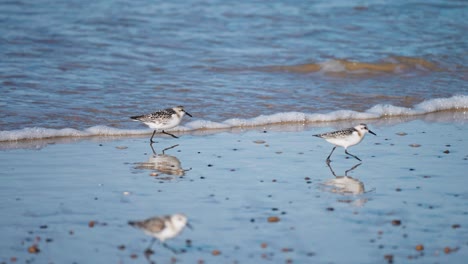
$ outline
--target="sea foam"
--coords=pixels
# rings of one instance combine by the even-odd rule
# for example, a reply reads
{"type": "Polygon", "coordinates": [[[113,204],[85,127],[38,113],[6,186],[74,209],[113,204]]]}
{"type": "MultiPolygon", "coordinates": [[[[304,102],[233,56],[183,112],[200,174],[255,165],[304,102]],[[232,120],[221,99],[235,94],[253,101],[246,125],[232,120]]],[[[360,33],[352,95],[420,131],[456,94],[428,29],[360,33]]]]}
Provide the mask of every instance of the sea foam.
{"type": "MultiPolygon", "coordinates": [[[[320,113],[284,112],[268,115],[262,115],[248,119],[233,118],[220,122],[216,122],[208,120],[195,120],[173,129],[170,131],[187,131],[206,130],[227,129],[241,127],[246,128],[285,123],[300,123],[329,122],[345,120],[362,120],[377,119],[393,117],[423,115],[441,111],[451,111],[468,110],[468,95],[458,95],[448,98],[440,98],[428,100],[420,103],[411,108],[382,104],[376,105],[364,112],[360,112],[349,110],[339,110],[324,114],[320,113]]],[[[6,131],[0,131],[0,141],[11,141],[41,139],[59,137],[78,137],[139,135],[151,133],[153,130],[145,129],[121,129],[102,125],[98,125],[83,130],[79,130],[71,128],[55,129],[37,127],[6,131]]]]}

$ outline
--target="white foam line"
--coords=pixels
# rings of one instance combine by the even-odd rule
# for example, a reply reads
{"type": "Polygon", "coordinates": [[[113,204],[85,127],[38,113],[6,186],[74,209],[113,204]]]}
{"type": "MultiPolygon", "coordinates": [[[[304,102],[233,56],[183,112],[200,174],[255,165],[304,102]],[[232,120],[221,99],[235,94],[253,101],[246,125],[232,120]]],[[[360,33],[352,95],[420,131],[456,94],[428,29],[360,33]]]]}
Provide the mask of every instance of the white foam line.
{"type": "MultiPolygon", "coordinates": [[[[232,118],[221,122],[215,122],[207,120],[195,120],[171,130],[177,132],[201,130],[210,130],[249,127],[254,127],[285,123],[301,123],[330,122],[344,120],[361,120],[376,119],[388,117],[393,117],[423,115],[440,111],[468,109],[468,95],[458,95],[448,98],[441,98],[428,100],[418,104],[411,108],[380,104],[373,107],[364,112],[358,112],[350,110],[341,110],[335,111],[325,114],[314,113],[310,114],[298,112],[286,112],[269,115],[262,115],[249,119],[232,118]]],[[[57,137],[75,137],[108,136],[139,135],[148,134],[153,131],[149,129],[140,130],[122,129],[99,125],[82,130],[72,129],[74,128],[53,129],[37,127],[20,129],[11,131],[0,131],[0,141],[11,141],[41,139],[57,137]]]]}

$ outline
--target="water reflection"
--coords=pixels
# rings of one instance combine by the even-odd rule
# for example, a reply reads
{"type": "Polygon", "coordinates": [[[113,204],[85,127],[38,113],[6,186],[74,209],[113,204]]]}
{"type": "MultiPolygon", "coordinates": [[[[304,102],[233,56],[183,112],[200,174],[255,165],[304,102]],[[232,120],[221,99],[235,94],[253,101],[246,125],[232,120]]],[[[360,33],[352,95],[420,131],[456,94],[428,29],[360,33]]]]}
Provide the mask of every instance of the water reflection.
{"type": "Polygon", "coordinates": [[[160,173],[169,175],[178,176],[184,176],[186,171],[192,170],[191,168],[186,170],[182,168],[180,160],[177,157],[165,154],[165,151],[174,148],[178,146],[178,144],[166,148],[162,150],[162,154],[157,154],[152,145],[150,145],[153,153],[150,157],[147,162],[143,162],[139,163],[138,162],[134,169],[150,170],[154,171],[156,177],[160,173]]]}
{"type": "Polygon", "coordinates": [[[348,199],[338,199],[339,202],[349,203],[355,206],[362,206],[369,200],[361,195],[366,193],[364,183],[358,179],[348,176],[348,173],[354,170],[363,163],[359,163],[344,172],[344,175],[337,175],[333,169],[330,163],[326,163],[334,177],[335,178],[325,181],[323,184],[325,190],[330,192],[348,196],[348,199]]]}

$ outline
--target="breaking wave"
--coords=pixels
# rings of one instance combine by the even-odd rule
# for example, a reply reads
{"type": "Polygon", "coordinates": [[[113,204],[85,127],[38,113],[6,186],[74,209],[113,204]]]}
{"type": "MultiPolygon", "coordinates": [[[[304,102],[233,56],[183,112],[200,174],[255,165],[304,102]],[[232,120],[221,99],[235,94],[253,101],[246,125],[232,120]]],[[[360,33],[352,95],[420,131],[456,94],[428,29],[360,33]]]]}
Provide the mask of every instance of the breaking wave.
{"type": "MultiPolygon", "coordinates": [[[[197,120],[189,122],[182,126],[177,127],[171,130],[176,132],[206,130],[226,129],[242,127],[256,127],[268,125],[288,123],[310,123],[329,122],[347,120],[366,120],[408,116],[415,116],[428,114],[443,111],[459,111],[468,110],[468,95],[459,95],[448,98],[441,98],[428,100],[420,103],[411,108],[379,104],[363,112],[359,112],[350,110],[339,110],[324,114],[318,113],[284,112],[268,115],[262,115],[248,119],[242,119],[234,118],[226,120],[222,122],[216,122],[208,120],[197,120]]],[[[55,129],[37,127],[6,131],[0,131],[0,141],[12,141],[66,137],[114,136],[137,135],[141,135],[151,133],[150,129],[137,129],[139,130],[115,128],[103,125],[98,125],[83,130],[79,130],[71,128],[55,129]]]]}

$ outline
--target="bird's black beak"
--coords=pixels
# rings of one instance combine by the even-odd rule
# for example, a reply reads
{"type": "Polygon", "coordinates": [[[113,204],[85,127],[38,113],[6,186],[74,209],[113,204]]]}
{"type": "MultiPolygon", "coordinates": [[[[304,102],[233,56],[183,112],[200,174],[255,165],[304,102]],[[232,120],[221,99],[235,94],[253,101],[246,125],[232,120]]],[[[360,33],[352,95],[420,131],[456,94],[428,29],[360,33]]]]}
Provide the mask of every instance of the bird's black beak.
{"type": "Polygon", "coordinates": [[[375,133],[370,130],[368,130],[368,132],[376,136],[377,136],[375,133]]]}
{"type": "Polygon", "coordinates": [[[194,229],[192,225],[188,222],[187,221],[186,225],[189,229],[193,230],[194,229]]]}
{"type": "Polygon", "coordinates": [[[184,110],[185,114],[186,114],[191,117],[193,117],[191,114],[185,111],[184,110]]]}

